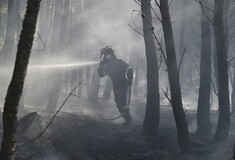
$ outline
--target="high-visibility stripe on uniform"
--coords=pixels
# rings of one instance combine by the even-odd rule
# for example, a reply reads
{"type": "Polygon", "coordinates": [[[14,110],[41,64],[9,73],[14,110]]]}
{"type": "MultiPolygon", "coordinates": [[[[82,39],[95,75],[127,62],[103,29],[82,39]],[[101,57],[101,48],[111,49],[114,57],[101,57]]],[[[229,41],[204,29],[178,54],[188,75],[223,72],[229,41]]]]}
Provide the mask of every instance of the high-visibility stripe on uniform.
{"type": "Polygon", "coordinates": [[[112,47],[111,46],[107,46],[103,49],[112,49],[112,47]]]}
{"type": "Polygon", "coordinates": [[[133,68],[130,66],[128,66],[126,70],[127,71],[133,68]]]}
{"type": "Polygon", "coordinates": [[[128,110],[129,108],[129,106],[127,104],[124,108],[123,106],[123,110],[128,110]]]}

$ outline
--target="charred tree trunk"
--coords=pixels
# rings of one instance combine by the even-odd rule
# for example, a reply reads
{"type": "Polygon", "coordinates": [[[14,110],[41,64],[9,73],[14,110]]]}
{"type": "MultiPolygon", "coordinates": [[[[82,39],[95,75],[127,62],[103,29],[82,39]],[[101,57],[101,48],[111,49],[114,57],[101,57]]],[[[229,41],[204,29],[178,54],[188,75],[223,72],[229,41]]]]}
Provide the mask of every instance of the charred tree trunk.
{"type": "Polygon", "coordinates": [[[174,46],[173,33],[170,15],[169,11],[168,0],[160,0],[160,10],[162,17],[163,32],[164,32],[166,51],[167,57],[166,64],[167,66],[170,85],[171,91],[171,99],[174,117],[175,117],[176,124],[178,135],[178,141],[181,151],[187,154],[191,154],[192,152],[192,147],[189,132],[187,123],[183,107],[181,94],[181,90],[179,80],[179,74],[178,70],[175,50],[174,46]]]}
{"type": "Polygon", "coordinates": [[[203,136],[211,136],[210,114],[210,100],[211,80],[211,34],[210,23],[204,12],[202,10],[201,15],[201,53],[200,74],[200,79],[199,96],[198,100],[197,117],[197,134],[203,136]]]}
{"type": "Polygon", "coordinates": [[[18,106],[22,92],[28,64],[29,59],[33,42],[37,19],[38,14],[40,6],[40,0],[28,0],[27,9],[20,38],[15,64],[13,75],[8,89],[4,106],[3,119],[3,138],[0,156],[0,160],[14,160],[15,154],[16,145],[17,131],[17,116],[18,106]]]}
{"type": "Polygon", "coordinates": [[[215,0],[214,11],[214,17],[215,31],[216,49],[218,65],[218,69],[219,93],[219,117],[218,124],[215,136],[215,141],[219,141],[223,140],[227,138],[229,132],[230,118],[230,106],[229,98],[228,77],[228,72],[227,57],[226,46],[224,30],[223,19],[223,12],[224,0],[215,0]]]}
{"type": "Polygon", "coordinates": [[[143,26],[144,36],[145,46],[147,65],[147,101],[145,117],[143,126],[143,130],[146,136],[155,136],[158,134],[159,126],[159,122],[160,116],[159,112],[160,108],[159,85],[158,69],[158,65],[156,52],[156,48],[154,43],[153,30],[152,24],[151,4],[151,0],[147,0],[143,1],[143,0],[141,2],[141,10],[143,14],[142,16],[143,22],[143,26]]]}
{"type": "Polygon", "coordinates": [[[12,61],[13,55],[14,39],[16,27],[15,22],[15,18],[14,14],[15,12],[14,10],[15,0],[8,0],[8,5],[7,22],[6,35],[3,48],[2,49],[2,61],[5,65],[6,64],[10,62],[11,59],[12,61]]]}

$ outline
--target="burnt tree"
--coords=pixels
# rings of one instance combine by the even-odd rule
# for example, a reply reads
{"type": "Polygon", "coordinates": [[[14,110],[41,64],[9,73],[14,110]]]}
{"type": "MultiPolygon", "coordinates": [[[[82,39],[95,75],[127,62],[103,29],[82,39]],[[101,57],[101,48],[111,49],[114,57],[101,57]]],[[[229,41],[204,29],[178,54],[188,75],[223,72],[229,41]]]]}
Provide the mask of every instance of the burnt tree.
{"type": "Polygon", "coordinates": [[[192,152],[192,147],[189,132],[187,123],[183,107],[182,101],[181,90],[179,80],[179,73],[178,69],[177,64],[175,49],[173,35],[172,25],[169,11],[168,0],[160,0],[160,10],[162,17],[162,21],[164,36],[166,50],[167,60],[166,58],[166,63],[168,71],[168,75],[170,84],[171,92],[171,101],[177,129],[178,135],[178,140],[179,146],[182,152],[187,154],[191,154],[192,152]]]}
{"type": "Polygon", "coordinates": [[[215,141],[219,141],[223,140],[227,138],[229,132],[230,118],[230,106],[229,97],[228,76],[228,72],[227,55],[227,51],[226,46],[224,29],[223,20],[223,15],[224,11],[223,10],[224,4],[224,0],[215,0],[214,9],[214,23],[215,27],[214,32],[215,30],[216,51],[218,67],[218,79],[219,87],[218,91],[219,97],[218,96],[219,104],[219,117],[218,124],[215,136],[215,141]]]}
{"type": "Polygon", "coordinates": [[[143,126],[143,130],[146,136],[153,136],[158,134],[159,124],[160,115],[159,114],[160,107],[159,88],[158,66],[156,51],[156,48],[154,42],[152,22],[151,5],[151,0],[142,0],[141,2],[141,6],[143,25],[144,37],[147,66],[147,101],[145,117],[143,126]]]}
{"type": "Polygon", "coordinates": [[[199,96],[198,100],[197,117],[197,129],[196,133],[199,135],[206,136],[211,136],[210,114],[210,100],[211,80],[211,53],[212,55],[211,48],[211,32],[210,23],[208,19],[203,11],[201,11],[201,52],[200,73],[200,79],[199,96]]]}
{"type": "Polygon", "coordinates": [[[15,154],[17,135],[17,116],[18,106],[22,92],[28,64],[32,46],[34,38],[35,28],[36,28],[37,18],[40,6],[40,0],[28,0],[27,4],[27,8],[25,18],[23,22],[23,28],[21,32],[16,58],[13,74],[7,93],[4,106],[3,117],[3,137],[0,155],[0,160],[14,160],[15,154]]]}

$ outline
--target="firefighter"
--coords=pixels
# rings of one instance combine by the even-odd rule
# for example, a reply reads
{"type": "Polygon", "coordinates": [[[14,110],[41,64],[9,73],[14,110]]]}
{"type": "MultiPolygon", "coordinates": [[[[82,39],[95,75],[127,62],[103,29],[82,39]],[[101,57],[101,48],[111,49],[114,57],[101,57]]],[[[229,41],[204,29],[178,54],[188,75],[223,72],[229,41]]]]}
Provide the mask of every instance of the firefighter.
{"type": "Polygon", "coordinates": [[[132,118],[130,114],[129,108],[131,88],[133,77],[133,71],[131,67],[125,62],[123,60],[119,59],[115,56],[114,51],[111,46],[107,46],[101,50],[101,59],[103,56],[103,60],[101,61],[97,71],[100,77],[103,77],[107,75],[109,76],[113,83],[113,91],[116,105],[121,115],[125,120],[124,126],[125,125],[130,125],[132,122],[132,118]]]}

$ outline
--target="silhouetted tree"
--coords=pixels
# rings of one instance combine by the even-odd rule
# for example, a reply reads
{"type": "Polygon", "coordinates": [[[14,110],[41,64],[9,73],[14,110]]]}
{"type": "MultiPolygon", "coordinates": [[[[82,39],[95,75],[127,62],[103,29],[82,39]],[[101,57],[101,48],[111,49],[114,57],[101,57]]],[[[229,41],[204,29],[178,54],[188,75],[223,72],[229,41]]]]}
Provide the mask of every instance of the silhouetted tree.
{"type": "Polygon", "coordinates": [[[33,42],[37,19],[38,14],[40,6],[40,0],[28,0],[26,13],[24,21],[17,52],[15,64],[13,75],[8,89],[5,101],[3,115],[3,137],[1,150],[0,157],[1,160],[14,160],[15,154],[17,135],[17,116],[18,106],[22,92],[28,64],[29,59],[33,42]]]}
{"type": "Polygon", "coordinates": [[[218,75],[219,91],[218,89],[219,98],[218,96],[219,102],[219,117],[218,124],[215,136],[215,140],[218,141],[223,140],[227,138],[229,132],[230,118],[230,106],[229,98],[228,77],[228,72],[227,57],[227,53],[225,41],[224,27],[223,22],[223,17],[224,13],[223,9],[224,5],[224,0],[215,0],[214,9],[214,20],[215,30],[214,28],[215,33],[216,49],[218,65],[218,75]]]}
{"type": "MultiPolygon", "coordinates": [[[[198,100],[197,119],[197,134],[205,136],[209,136],[211,135],[210,114],[210,100],[211,80],[211,33],[210,22],[205,14],[208,14],[205,9],[203,13],[203,11],[201,11],[201,52],[200,73],[200,79],[199,96],[198,100]]],[[[206,0],[201,2],[204,2],[202,3],[208,5],[208,3],[203,3],[205,2],[209,2],[206,0]]]]}
{"type": "Polygon", "coordinates": [[[171,100],[173,111],[173,113],[175,118],[178,135],[178,140],[179,146],[182,152],[189,154],[193,153],[192,152],[192,147],[189,132],[187,123],[183,107],[181,94],[181,90],[179,80],[179,73],[178,69],[177,64],[175,49],[173,35],[172,25],[169,11],[168,0],[160,0],[160,10],[162,17],[162,21],[164,36],[166,49],[166,53],[167,57],[166,62],[167,67],[171,91],[171,100]]]}
{"type": "Polygon", "coordinates": [[[149,136],[153,136],[158,134],[159,124],[160,114],[159,116],[160,108],[159,87],[158,66],[156,51],[156,48],[154,43],[154,39],[152,31],[153,31],[152,23],[151,4],[151,0],[142,0],[141,3],[141,7],[143,23],[144,39],[147,64],[147,101],[145,117],[143,127],[144,134],[149,136]]]}

